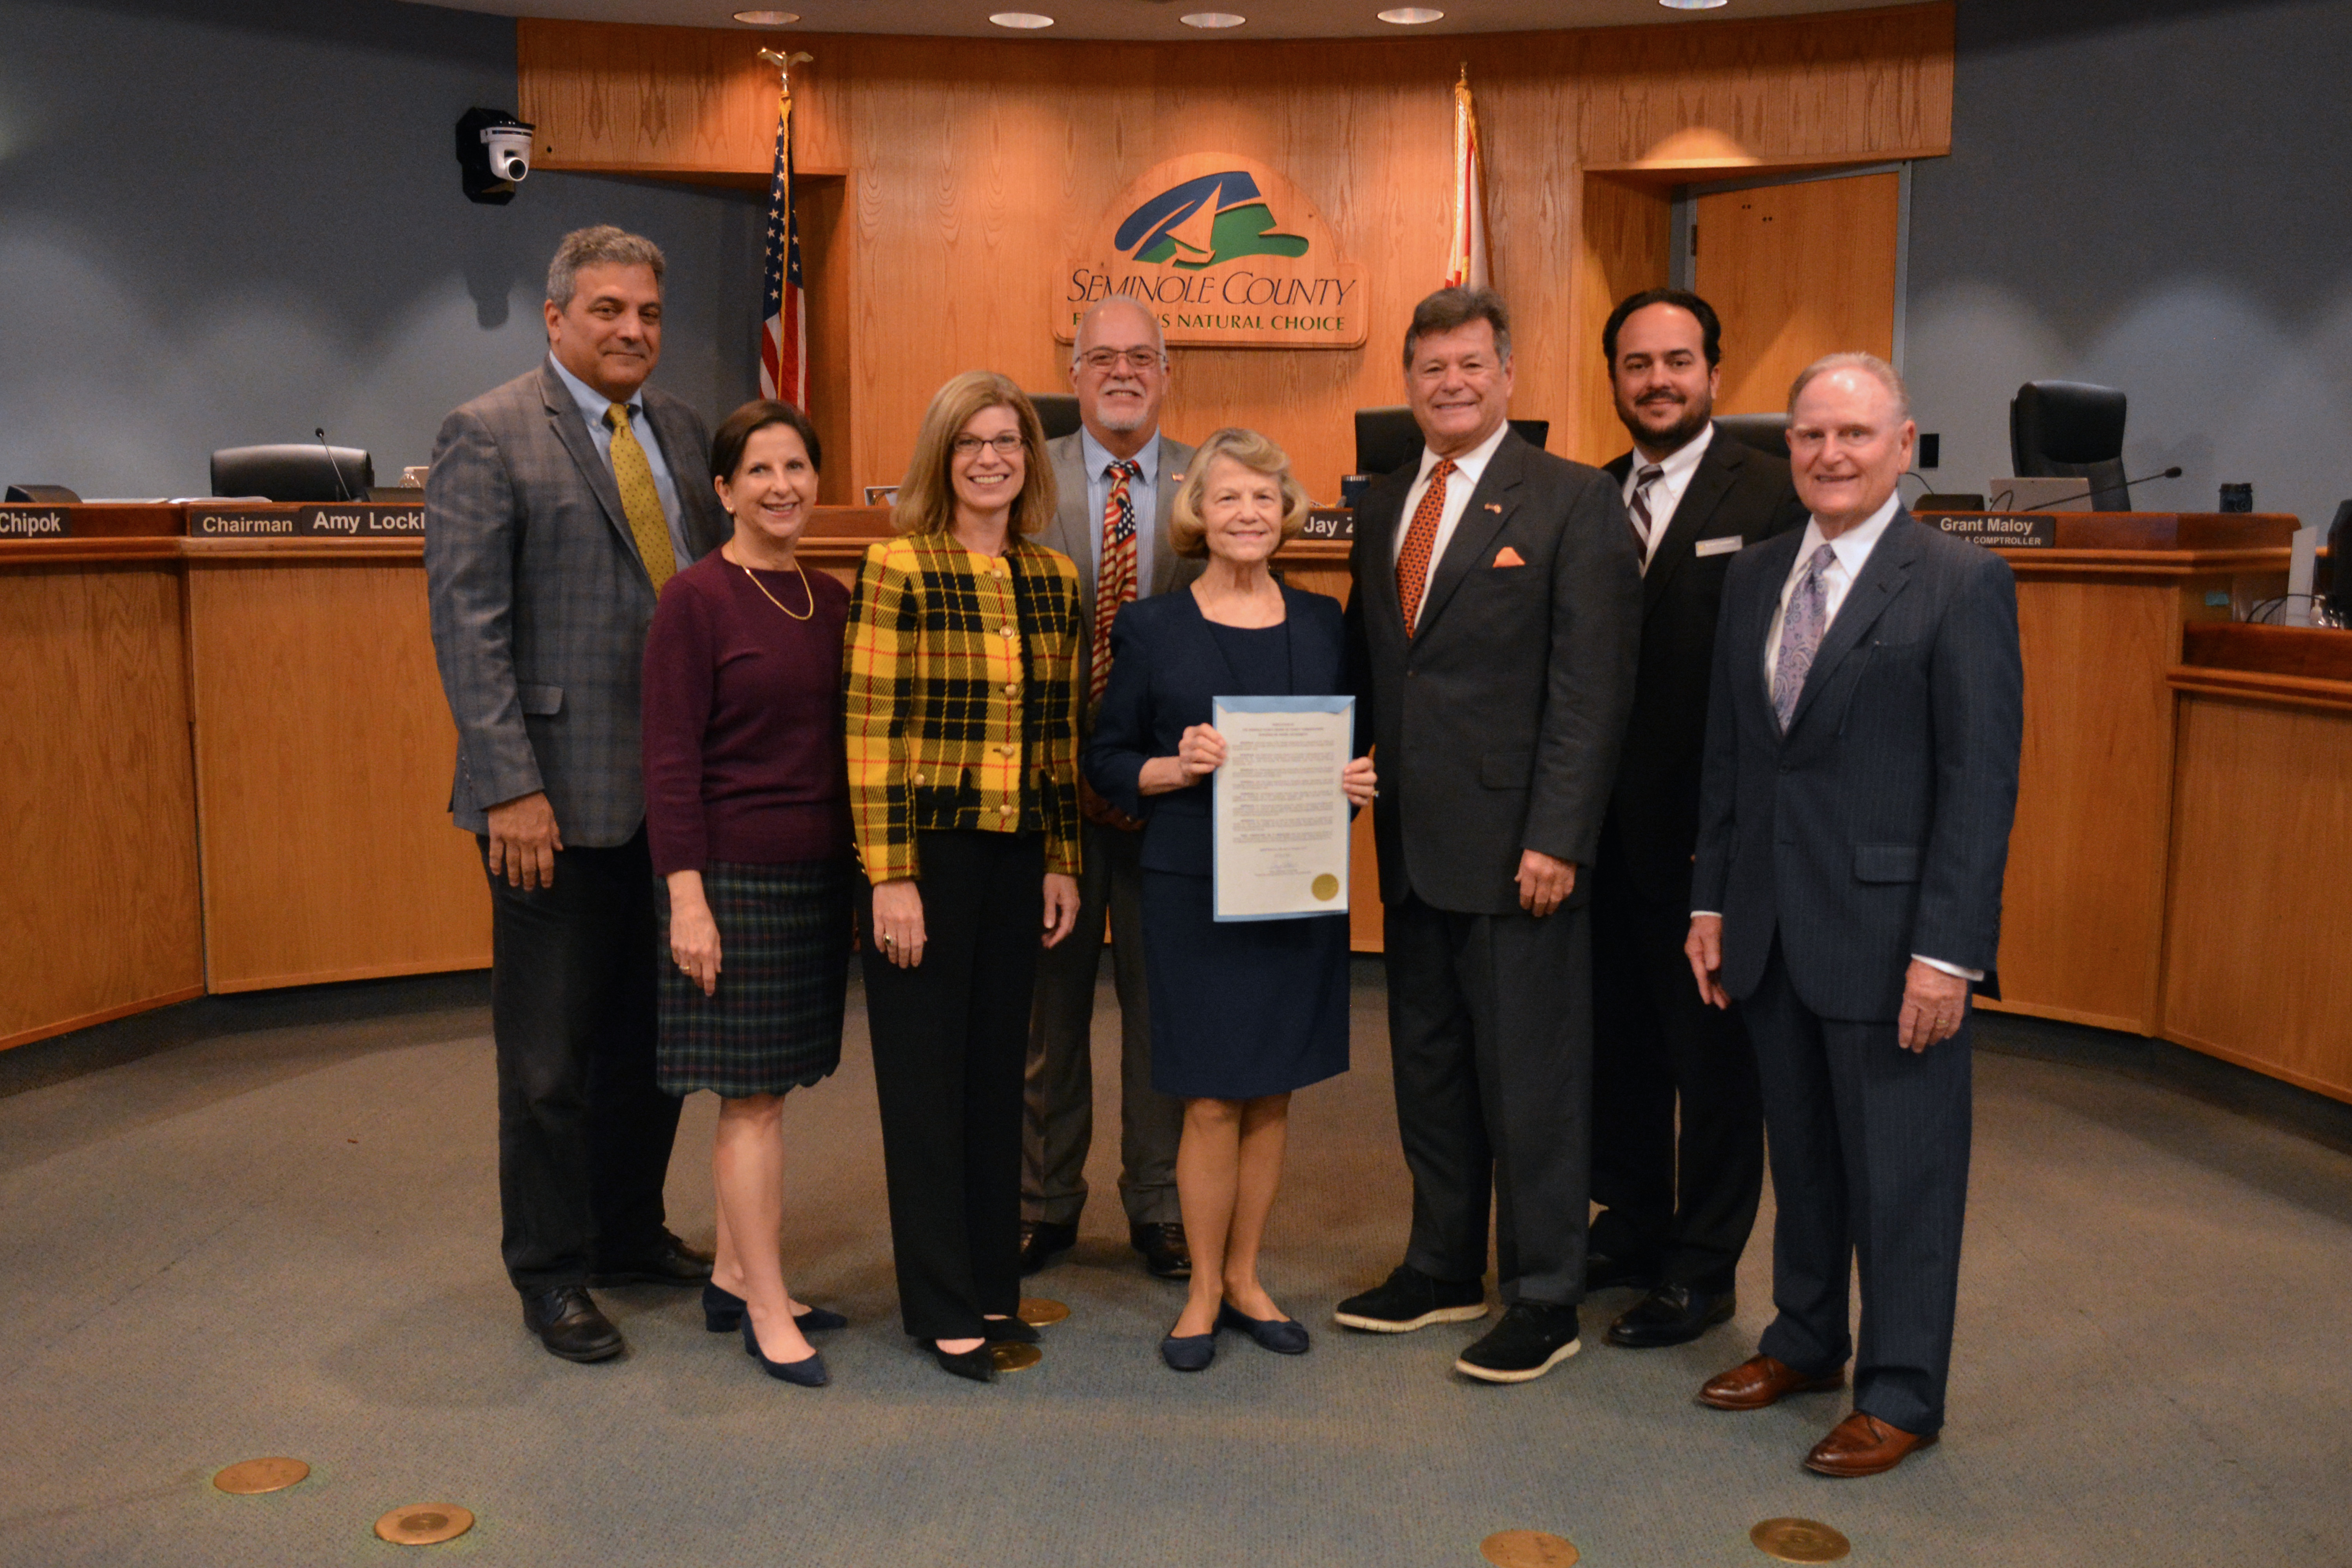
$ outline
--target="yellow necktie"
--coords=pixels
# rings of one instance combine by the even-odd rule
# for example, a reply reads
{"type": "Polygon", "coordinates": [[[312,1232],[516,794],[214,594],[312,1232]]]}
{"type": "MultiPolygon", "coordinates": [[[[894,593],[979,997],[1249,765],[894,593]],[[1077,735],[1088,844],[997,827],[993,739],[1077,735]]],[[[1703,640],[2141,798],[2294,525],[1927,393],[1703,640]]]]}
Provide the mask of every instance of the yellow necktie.
{"type": "Polygon", "coordinates": [[[608,408],[604,421],[612,432],[611,458],[626,519],[655,591],[658,593],[676,570],[676,562],[666,518],[646,455],[634,433],[627,405],[614,402],[608,408]]]}

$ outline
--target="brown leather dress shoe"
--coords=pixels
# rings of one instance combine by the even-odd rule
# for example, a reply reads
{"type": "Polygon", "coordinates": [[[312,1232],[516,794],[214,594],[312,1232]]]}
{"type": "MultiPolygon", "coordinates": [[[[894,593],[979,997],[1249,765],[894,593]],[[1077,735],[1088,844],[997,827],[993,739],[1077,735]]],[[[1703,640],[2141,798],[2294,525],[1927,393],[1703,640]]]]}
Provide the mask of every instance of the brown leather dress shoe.
{"type": "Polygon", "coordinates": [[[1696,1396],[1700,1403],[1721,1410],[1749,1411],[1767,1408],[1789,1394],[1830,1390],[1842,1386],[1845,1377],[1842,1367],[1820,1375],[1806,1375],[1770,1356],[1759,1353],[1705,1384],[1696,1396]]]}
{"type": "Polygon", "coordinates": [[[1936,1444],[1938,1433],[1909,1434],[1858,1409],[1845,1418],[1812,1448],[1804,1461],[1805,1468],[1821,1475],[1843,1479],[1865,1477],[1891,1470],[1914,1450],[1936,1444]]]}

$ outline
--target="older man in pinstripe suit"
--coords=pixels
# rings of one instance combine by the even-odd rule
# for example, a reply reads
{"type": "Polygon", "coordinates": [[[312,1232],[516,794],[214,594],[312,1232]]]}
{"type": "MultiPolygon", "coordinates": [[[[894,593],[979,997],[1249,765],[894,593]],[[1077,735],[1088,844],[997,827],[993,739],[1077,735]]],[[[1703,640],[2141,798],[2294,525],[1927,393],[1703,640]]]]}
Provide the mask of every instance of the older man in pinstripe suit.
{"type": "Polygon", "coordinates": [[[457,824],[480,839],[493,906],[493,1027],[498,1058],[503,1255],[529,1327],[553,1355],[584,1363],[620,1353],[623,1339],[586,1292],[589,1283],[700,1283],[710,1265],[665,1228],[662,1193],[679,1108],[655,1085],[655,913],[640,768],[639,692],[645,637],[662,583],[726,538],[728,525],[709,479],[709,434],[688,405],[643,386],[659,359],[662,257],[651,241],[604,226],[566,236],[551,268],[545,312],[551,355],[538,368],[451,413],[439,433],[426,488],[426,567],[434,646],[460,742],[449,808],[457,824]]]}
{"type": "Polygon", "coordinates": [[[1872,355],[1838,353],[1810,366],[1792,387],[1789,437],[1795,489],[1811,514],[1806,527],[1738,553],[1727,576],[1712,677],[1688,951],[1702,995],[1719,1007],[1738,998],[1759,1058],[1775,1194],[1774,1316],[1754,1358],[1705,1384],[1702,1403],[1738,1411],[1840,1385],[1850,1353],[1855,1362],[1853,1409],[1806,1458],[1807,1468],[1837,1478],[1879,1474],[1937,1438],[1944,1419],[1970,1143],[1969,987],[1995,995],[2000,905],[2021,745],[2022,687],[2013,576],[1999,556],[1915,521],[1898,504],[1895,486],[1910,461],[1915,431],[1900,376],[1872,355]],[[1863,1309],[1858,1350],[1847,1330],[1850,1258],[1859,1262],[1863,1309]]]}

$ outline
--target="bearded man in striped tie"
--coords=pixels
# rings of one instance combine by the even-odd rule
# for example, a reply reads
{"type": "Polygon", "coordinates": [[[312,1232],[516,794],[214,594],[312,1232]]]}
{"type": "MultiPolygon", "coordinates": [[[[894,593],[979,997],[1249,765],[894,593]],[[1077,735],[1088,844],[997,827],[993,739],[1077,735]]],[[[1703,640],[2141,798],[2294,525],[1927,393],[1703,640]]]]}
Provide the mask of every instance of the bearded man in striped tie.
{"type": "Polygon", "coordinates": [[[492,907],[493,1031],[498,1061],[502,1252],[528,1327],[555,1356],[585,1363],[619,1354],[624,1340],[585,1288],[631,1282],[700,1285],[712,1261],[667,1229],[662,1194],[680,1105],[656,1085],[656,917],[640,760],[640,683],[646,633],[661,586],[732,531],[709,479],[709,432],[688,405],[645,385],[660,357],[663,255],[650,240],[603,225],[566,235],[550,268],[544,312],[550,353],[536,368],[450,413],[438,434],[426,486],[425,564],[433,644],[459,742],[451,816],[481,844],[492,907]]]}
{"type": "Polygon", "coordinates": [[[2021,745],[2022,690],[2014,582],[2005,560],[1911,519],[1896,496],[1916,436],[1902,378],[1873,355],[1840,353],[1809,366],[1791,388],[1788,435],[1793,479],[1808,523],[1735,556],[1726,582],[1709,705],[1687,952],[1701,996],[1718,1008],[1737,1001],[1758,1054],[1775,1200],[1773,1316],[1755,1356],[1704,1385],[1701,1403],[1731,1412],[1762,1409],[1788,1396],[1838,1388],[1853,1361],[1853,1410],[1811,1450],[1806,1468],[1834,1478],[1876,1475],[1936,1440],[1944,1422],[1970,1143],[1969,992],[1996,996],[2000,910],[2021,745]],[[1849,1278],[1858,1261],[1862,1306],[1858,1342],[1849,1331],[1849,1278]]]}
{"type": "Polygon", "coordinates": [[[1339,1303],[1335,1317],[1346,1328],[1392,1333],[1482,1319],[1491,1198],[1501,1320],[1451,1361],[1455,1373],[1495,1384],[1530,1382],[1577,1352],[1585,1274],[1591,1142],[1591,878],[1633,688],[1642,584],[1628,518],[1616,485],[1597,469],[1549,456],[1514,432],[1505,418],[1514,381],[1507,307],[1491,289],[1455,287],[1423,300],[1404,337],[1405,393],[1426,447],[1420,458],[1370,485],[1358,510],[1348,614],[1356,694],[1369,702],[1381,785],[1374,814],[1389,977],[1391,1045],[1401,1134],[1414,1195],[1405,1258],[1383,1284],[1339,1303]]]}
{"type": "MultiPolygon", "coordinates": [[[[1182,1101],[1152,1089],[1142,942],[1140,827],[1081,781],[1082,900],[1073,934],[1040,955],[1026,1078],[1022,1195],[1021,1267],[1033,1273],[1074,1245],[1087,1191],[1084,1172],[1092,1136],[1091,1024],[1108,914],[1121,1025],[1121,1195],[1131,1244],[1150,1273],[1173,1281],[1190,1279],[1191,1262],[1175,1187],[1175,1162],[1183,1117],[1182,1101]]],[[[1081,428],[1047,441],[1061,505],[1040,542],[1068,556],[1078,567],[1082,616],[1090,636],[1080,670],[1082,742],[1089,732],[1109,674],[1109,628],[1121,605],[1191,583],[1202,564],[1174,553],[1165,526],[1193,448],[1162,436],[1159,420],[1171,374],[1158,317],[1130,297],[1110,296],[1089,308],[1077,327],[1069,368],[1081,428]]]]}

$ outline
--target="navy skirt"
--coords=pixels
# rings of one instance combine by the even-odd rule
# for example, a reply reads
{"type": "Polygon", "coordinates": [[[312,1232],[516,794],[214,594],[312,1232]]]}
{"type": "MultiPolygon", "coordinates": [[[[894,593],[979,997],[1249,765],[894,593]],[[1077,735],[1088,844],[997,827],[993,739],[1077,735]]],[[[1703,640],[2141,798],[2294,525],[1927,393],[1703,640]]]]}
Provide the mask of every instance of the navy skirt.
{"type": "Polygon", "coordinates": [[[771,865],[714,864],[704,871],[704,891],[720,938],[720,971],[713,994],[708,996],[675,963],[669,950],[669,910],[666,886],[658,893],[659,1029],[656,1068],[659,1088],[675,1096],[707,1089],[727,1098],[781,1093],[814,1083],[835,1071],[840,1060],[849,957],[854,863],[845,859],[771,865]]]}
{"type": "Polygon", "coordinates": [[[1142,879],[1142,914],[1150,1024],[1153,1089],[1174,1097],[1240,1100],[1290,1091],[1343,1073],[1349,1067],[1349,920],[1345,914],[1272,921],[1218,923],[1213,918],[1213,879],[1145,869],[1142,879]]]}

